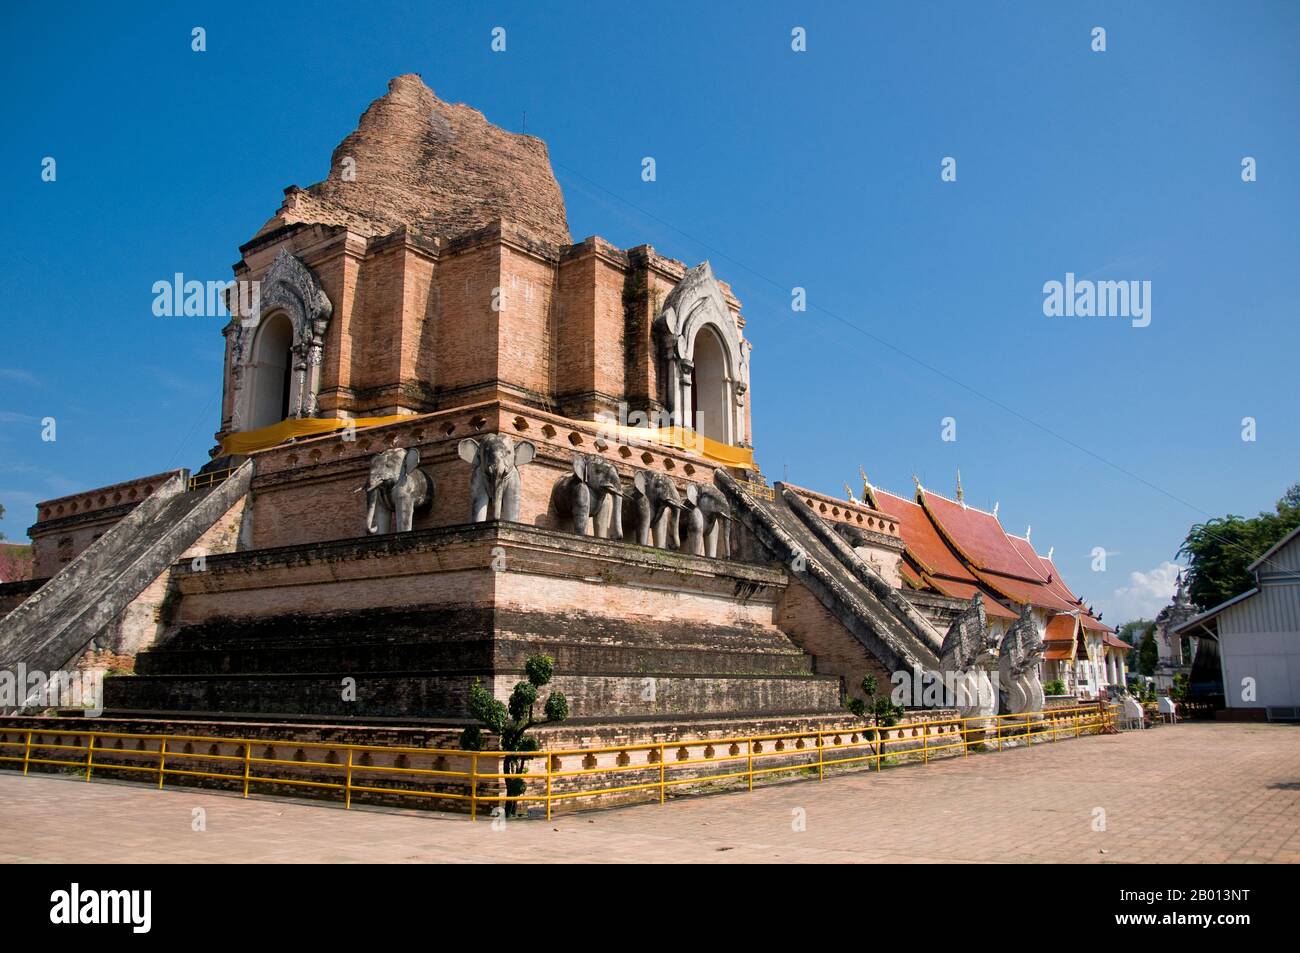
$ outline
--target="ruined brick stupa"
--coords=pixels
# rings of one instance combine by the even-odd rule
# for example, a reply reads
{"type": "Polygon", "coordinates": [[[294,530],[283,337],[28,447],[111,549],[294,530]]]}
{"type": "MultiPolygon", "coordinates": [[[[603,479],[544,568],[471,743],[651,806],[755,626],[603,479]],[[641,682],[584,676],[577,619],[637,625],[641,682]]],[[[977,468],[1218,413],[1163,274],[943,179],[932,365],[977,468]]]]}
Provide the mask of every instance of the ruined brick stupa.
{"type": "MultiPolygon", "coordinates": [[[[306,189],[286,188],[282,207],[242,246],[234,277],[260,287],[259,308],[225,327],[224,399],[212,459],[193,479],[186,470],[154,474],[40,504],[32,533],[37,581],[20,590],[0,590],[0,662],[48,670],[108,664],[135,670],[106,684],[108,715],[128,719],[238,719],[243,723],[462,726],[469,685],[480,679],[504,700],[530,654],[551,654],[572,711],[568,729],[589,738],[642,737],[836,723],[864,675],[938,666],[942,630],[966,605],[911,564],[899,518],[872,505],[764,481],[754,463],[749,347],[739,301],[704,261],[690,268],[644,245],[622,250],[594,236],[572,244],[561,194],[541,140],[499,130],[471,107],[444,104],[415,75],[398,76],[334,152],[328,178],[306,189]]],[[[1010,619],[1017,607],[986,588],[1010,619]]]]}

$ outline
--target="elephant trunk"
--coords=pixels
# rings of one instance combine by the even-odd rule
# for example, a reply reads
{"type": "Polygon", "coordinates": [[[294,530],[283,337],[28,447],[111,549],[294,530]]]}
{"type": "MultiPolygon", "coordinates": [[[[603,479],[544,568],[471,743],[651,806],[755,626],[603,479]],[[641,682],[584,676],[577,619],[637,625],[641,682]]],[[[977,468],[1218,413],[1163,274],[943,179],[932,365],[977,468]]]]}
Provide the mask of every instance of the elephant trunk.
{"type": "Polygon", "coordinates": [[[377,534],[379,530],[375,522],[375,515],[378,502],[379,492],[377,487],[367,487],[366,490],[367,499],[366,524],[368,534],[377,534]]]}

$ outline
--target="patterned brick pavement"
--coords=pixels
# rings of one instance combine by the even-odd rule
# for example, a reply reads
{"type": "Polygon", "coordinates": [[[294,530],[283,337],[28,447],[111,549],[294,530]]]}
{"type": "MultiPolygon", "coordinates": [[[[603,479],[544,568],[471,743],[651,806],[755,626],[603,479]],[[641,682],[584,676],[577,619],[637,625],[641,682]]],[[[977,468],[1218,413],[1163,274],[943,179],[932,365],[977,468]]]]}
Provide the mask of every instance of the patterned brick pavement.
{"type": "Polygon", "coordinates": [[[463,861],[944,862],[1300,862],[1300,726],[1194,723],[1117,736],[1089,738],[890,770],[762,787],[754,792],[676,799],[665,806],[651,805],[570,815],[554,821],[510,821],[503,831],[459,817],[329,807],[280,799],[250,799],[149,786],[0,773],[0,862],[459,862],[463,861]],[[193,808],[206,811],[206,831],[192,831],[193,808]],[[1096,831],[1097,809],[1104,811],[1105,831],[1096,831]],[[794,831],[801,808],[807,828],[794,831]]]}

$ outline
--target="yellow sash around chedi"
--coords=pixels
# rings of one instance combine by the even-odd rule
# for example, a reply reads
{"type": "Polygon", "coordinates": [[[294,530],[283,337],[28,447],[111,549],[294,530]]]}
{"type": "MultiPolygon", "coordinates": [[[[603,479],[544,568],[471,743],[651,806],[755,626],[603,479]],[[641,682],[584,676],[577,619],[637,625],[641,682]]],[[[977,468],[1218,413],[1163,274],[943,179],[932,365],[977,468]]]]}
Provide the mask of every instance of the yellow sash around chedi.
{"type": "MultiPolygon", "coordinates": [[[[275,446],[289,439],[323,435],[354,426],[357,430],[415,419],[413,414],[350,419],[336,418],[290,418],[268,427],[226,435],[221,444],[222,453],[226,455],[244,455],[275,446]]],[[[598,429],[618,441],[633,444],[650,443],[697,454],[720,466],[742,469],[756,470],[751,449],[730,446],[683,427],[650,428],[605,424],[598,429]]]]}

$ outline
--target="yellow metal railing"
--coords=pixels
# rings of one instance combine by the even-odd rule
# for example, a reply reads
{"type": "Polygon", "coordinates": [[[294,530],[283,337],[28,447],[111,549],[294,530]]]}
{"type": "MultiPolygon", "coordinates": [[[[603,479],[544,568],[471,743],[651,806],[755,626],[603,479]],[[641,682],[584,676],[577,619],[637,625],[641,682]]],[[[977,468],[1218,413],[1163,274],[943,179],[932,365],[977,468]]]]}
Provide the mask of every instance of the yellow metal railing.
{"type": "Polygon", "coordinates": [[[233,467],[228,469],[217,470],[201,473],[189,478],[187,485],[187,490],[192,491],[220,484],[236,471],[233,467]]]}
{"type": "Polygon", "coordinates": [[[21,749],[21,754],[0,754],[0,763],[21,764],[25,776],[33,764],[69,769],[91,780],[96,770],[132,772],[156,776],[159,789],[169,776],[228,781],[247,798],[254,785],[284,785],[340,792],[347,809],[356,793],[467,802],[471,818],[477,818],[480,805],[502,808],[509,802],[544,803],[548,820],[556,803],[644,792],[665,803],[669,790],[687,785],[743,783],[752,791],[755,779],[787,773],[815,771],[820,782],[828,769],[873,765],[878,772],[886,761],[919,760],[926,764],[934,755],[1025,745],[1115,730],[1117,707],[1089,705],[1026,714],[910,721],[887,727],[868,726],[723,738],[522,752],[481,751],[193,735],[128,733],[0,726],[0,752],[21,749]],[[516,775],[501,771],[505,757],[524,757],[545,763],[545,771],[516,775]],[[268,775],[263,766],[331,771],[330,779],[268,775]],[[456,790],[401,787],[380,783],[384,779],[449,783],[456,790]],[[506,778],[520,778],[526,793],[511,795],[501,789],[506,778]],[[199,770],[194,761],[231,765],[230,771],[199,770]],[[304,756],[289,759],[273,757],[275,748],[291,748],[304,756]],[[408,765],[412,757],[434,759],[427,769],[408,765]],[[619,784],[622,778],[639,772],[649,778],[619,784]],[[327,751],[326,760],[307,759],[306,752],[327,751]],[[565,770],[564,761],[577,758],[579,767],[565,770]],[[374,764],[374,756],[392,759],[394,764],[374,764]],[[48,754],[77,751],[75,759],[48,754]],[[209,745],[208,752],[196,752],[195,745],[209,745]],[[455,760],[463,770],[446,767],[455,760]],[[74,743],[46,740],[72,738],[74,743]]]}

